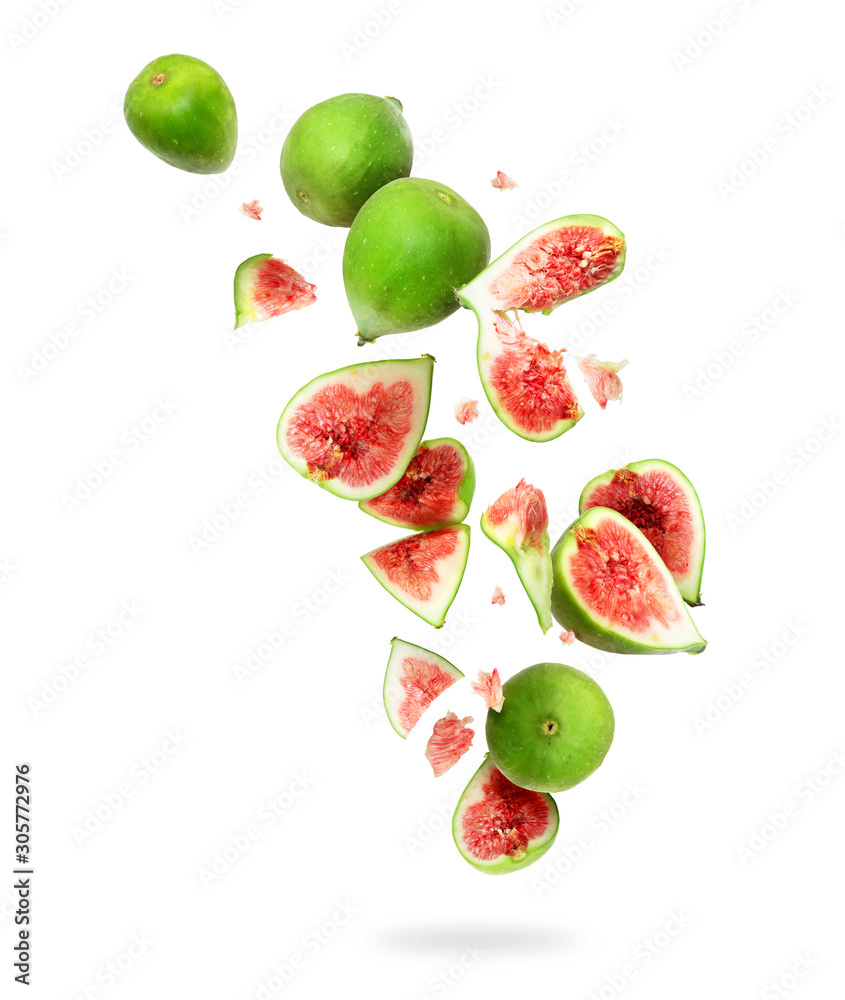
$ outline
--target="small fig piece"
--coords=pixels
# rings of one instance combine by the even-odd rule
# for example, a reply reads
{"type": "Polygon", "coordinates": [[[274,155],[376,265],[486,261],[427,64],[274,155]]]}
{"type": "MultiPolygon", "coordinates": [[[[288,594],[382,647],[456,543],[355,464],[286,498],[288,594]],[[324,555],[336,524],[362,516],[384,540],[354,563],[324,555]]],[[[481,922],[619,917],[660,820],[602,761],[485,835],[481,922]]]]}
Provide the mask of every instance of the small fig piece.
{"type": "Polygon", "coordinates": [[[546,502],[542,492],[523,480],[514,488],[508,490],[487,508],[481,519],[481,526],[485,535],[506,552],[512,562],[533,605],[543,632],[547,632],[552,625],[550,606],[552,583],[552,567],[550,555],[549,520],[546,502]]]}
{"type": "Polygon", "coordinates": [[[584,376],[591,394],[602,409],[606,408],[608,401],[621,400],[623,388],[618,372],[628,364],[627,359],[620,362],[603,362],[598,360],[595,354],[590,354],[585,357],[576,357],[576,361],[580,370],[584,376]]]}
{"type": "Polygon", "coordinates": [[[258,322],[306,307],[316,301],[316,287],[283,260],[265,252],[244,260],[236,270],[234,281],[234,294],[236,317],[235,330],[248,322],[258,322]]]}
{"type": "Polygon", "coordinates": [[[383,689],[383,699],[387,715],[393,729],[404,739],[417,723],[428,706],[444,691],[465,675],[446,659],[431,651],[395,637],[391,641],[391,651],[386,670],[383,689]]]}
{"type": "Polygon", "coordinates": [[[468,726],[474,719],[470,716],[460,719],[450,710],[443,718],[435,722],[432,734],[426,746],[425,755],[431,766],[435,777],[441,776],[451,769],[470,748],[475,734],[468,726]]]}

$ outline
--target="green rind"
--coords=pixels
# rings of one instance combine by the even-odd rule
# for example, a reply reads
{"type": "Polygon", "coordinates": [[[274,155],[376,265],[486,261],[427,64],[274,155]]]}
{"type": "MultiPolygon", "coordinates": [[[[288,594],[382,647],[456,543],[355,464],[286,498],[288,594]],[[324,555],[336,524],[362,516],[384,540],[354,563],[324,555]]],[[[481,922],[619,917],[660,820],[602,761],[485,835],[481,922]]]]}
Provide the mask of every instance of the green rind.
{"type": "MultiPolygon", "coordinates": [[[[623,467],[640,474],[656,467],[660,467],[670,473],[683,488],[689,499],[701,534],[700,549],[697,571],[684,582],[676,581],[680,593],[686,603],[692,607],[702,606],[701,597],[701,585],[706,547],[706,530],[702,506],[696,491],[689,479],[673,464],[661,459],[649,459],[629,464],[623,467]]],[[[600,485],[607,485],[620,469],[614,469],[592,479],[583,489],[579,499],[579,515],[586,511],[585,503],[591,491],[600,485]]]]}
{"type": "Polygon", "coordinates": [[[504,700],[501,712],[487,711],[486,736],[491,757],[504,775],[521,787],[548,793],[568,790],[592,774],[602,763],[611,745],[615,729],[614,713],[606,695],[596,681],[580,670],[563,664],[544,662],[523,669],[505,682],[502,689],[504,700]],[[542,723],[551,717],[560,726],[554,735],[542,735],[542,723]],[[562,771],[561,762],[566,764],[567,771],[562,771]]]}
{"type": "MultiPolygon", "coordinates": [[[[628,654],[661,654],[678,652],[699,653],[706,649],[707,641],[703,639],[688,614],[673,579],[667,570],[667,586],[675,587],[681,612],[686,615],[689,622],[700,641],[683,646],[659,646],[635,641],[617,631],[605,627],[590,616],[565,580],[561,563],[564,544],[572,531],[589,512],[571,523],[551,551],[554,582],[552,590],[551,608],[554,619],[565,628],[573,631],[577,639],[594,648],[609,652],[628,654]]],[[[660,557],[639,529],[616,511],[611,512],[624,521],[657,563],[665,569],[660,557]]],[[[595,507],[591,511],[609,511],[611,508],[595,507]]]]}
{"type": "Polygon", "coordinates": [[[236,270],[234,278],[234,300],[236,316],[235,329],[253,321],[255,317],[255,311],[252,304],[252,287],[254,283],[254,275],[260,263],[273,258],[271,253],[262,253],[253,256],[242,262],[236,270]]]}
{"type": "Polygon", "coordinates": [[[346,240],[343,258],[343,276],[348,302],[358,327],[359,344],[370,342],[381,336],[425,328],[438,323],[459,308],[453,291],[484,267],[489,259],[490,245],[488,229],[476,210],[450,187],[424,178],[409,177],[396,179],[380,188],[365,204],[356,217],[346,240]]]}
{"type": "Polygon", "coordinates": [[[550,794],[544,793],[550,806],[550,819],[549,830],[546,836],[529,849],[521,860],[515,861],[505,855],[501,861],[495,861],[488,864],[475,859],[463,850],[462,845],[461,816],[463,807],[473,786],[480,777],[482,771],[497,767],[488,754],[481,765],[470,780],[457,804],[453,817],[452,826],[453,839],[460,854],[471,866],[484,873],[494,875],[510,873],[526,868],[544,856],[553,844],[559,830],[559,812],[557,804],[550,794]]]}
{"type": "MultiPolygon", "coordinates": [[[[438,629],[444,626],[446,616],[457,594],[465,572],[469,554],[470,536],[470,527],[465,524],[449,526],[466,533],[467,539],[464,557],[460,572],[457,576],[454,588],[448,601],[442,609],[442,614],[429,616],[423,614],[408,604],[380,577],[378,569],[370,558],[372,553],[367,553],[360,557],[377,582],[399,603],[427,623],[438,629]]],[[[426,534],[423,532],[418,532],[414,534],[426,534]]]]}
{"type": "Polygon", "coordinates": [[[381,187],[393,180],[410,175],[413,159],[413,140],[399,100],[360,93],[347,93],[321,102],[305,111],[293,125],[284,142],[280,159],[280,171],[285,189],[291,201],[304,216],[323,224],[338,227],[349,227],[362,206],[381,187]]]}
{"type": "Polygon", "coordinates": [[[401,738],[406,739],[408,734],[402,729],[389,704],[390,696],[388,690],[389,685],[399,674],[401,666],[394,665],[396,661],[408,655],[407,651],[397,650],[396,643],[402,643],[406,648],[417,652],[423,658],[429,658],[436,661],[438,666],[454,678],[453,682],[464,678],[464,674],[448,660],[434,652],[401,639],[394,637],[391,641],[391,652],[385,672],[382,694],[386,714],[392,728],[401,738]],[[396,667],[391,673],[392,666],[396,667]]]}
{"type": "Polygon", "coordinates": [[[426,354],[419,358],[375,361],[348,366],[317,376],[303,386],[293,395],[284,408],[277,424],[276,438],[279,450],[283,458],[304,478],[339,497],[353,500],[370,499],[388,489],[400,479],[410,459],[416,451],[424,433],[430,405],[434,358],[426,354]],[[372,371],[374,366],[393,367],[399,365],[427,366],[427,376],[423,378],[424,394],[419,404],[422,412],[418,431],[410,436],[406,444],[407,460],[398,462],[395,476],[379,484],[376,492],[368,496],[363,496],[360,492],[356,495],[347,495],[350,491],[341,489],[342,484],[335,480],[325,480],[321,481],[312,479],[288,453],[286,444],[282,439],[281,429],[286,417],[291,410],[313,392],[318,383],[347,372],[365,369],[372,371]]]}
{"type": "Polygon", "coordinates": [[[553,621],[550,608],[553,577],[550,553],[550,540],[547,531],[543,543],[542,553],[532,546],[522,553],[514,546],[508,544],[496,535],[497,529],[490,524],[485,511],[480,522],[483,533],[507,554],[514,566],[524,589],[535,611],[541,628],[545,634],[552,627],[553,621]]]}
{"type": "Polygon", "coordinates": [[[456,508],[452,517],[445,521],[423,525],[416,525],[400,519],[389,518],[369,507],[371,503],[380,497],[375,497],[370,500],[358,502],[360,509],[370,516],[396,527],[408,528],[417,531],[430,531],[458,524],[464,521],[469,511],[474,494],[476,481],[474,464],[466,448],[456,439],[446,437],[422,441],[419,447],[433,448],[445,444],[454,447],[462,456],[464,463],[464,475],[456,495],[456,508]]]}
{"type": "Polygon", "coordinates": [[[131,132],[145,148],[170,165],[190,172],[204,174],[220,173],[230,166],[237,148],[237,116],[233,97],[219,73],[206,63],[194,57],[178,54],[171,54],[157,58],[144,67],[128,87],[124,101],[124,117],[131,132]],[[154,85],[152,78],[162,73],[165,78],[163,82],[154,85]]]}

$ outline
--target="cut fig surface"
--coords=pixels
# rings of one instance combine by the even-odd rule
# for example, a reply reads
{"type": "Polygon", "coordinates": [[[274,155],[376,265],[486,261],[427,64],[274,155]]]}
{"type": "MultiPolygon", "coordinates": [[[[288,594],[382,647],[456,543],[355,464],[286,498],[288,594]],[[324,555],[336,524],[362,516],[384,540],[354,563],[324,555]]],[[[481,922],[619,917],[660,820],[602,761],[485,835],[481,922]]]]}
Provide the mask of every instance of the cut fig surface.
{"type": "Polygon", "coordinates": [[[419,530],[431,530],[459,523],[467,516],[475,488],[475,469],[469,454],[462,444],[451,438],[440,438],[422,442],[400,480],[384,493],[359,505],[363,511],[389,524],[419,530]]]}
{"type": "Polygon", "coordinates": [[[470,529],[466,524],[459,525],[411,535],[375,549],[360,558],[382,586],[402,604],[425,621],[437,628],[444,624],[446,614],[456,595],[462,579],[469,553],[470,529]]]}
{"type": "Polygon", "coordinates": [[[370,499],[383,493],[400,479],[419,445],[428,415],[434,358],[424,356],[418,359],[377,361],[355,365],[319,376],[297,392],[284,408],[277,429],[277,443],[282,456],[299,474],[338,496],[355,500],[370,499]]]}
{"type": "Polygon", "coordinates": [[[391,726],[404,739],[414,727],[430,704],[444,691],[465,675],[446,659],[429,650],[395,637],[391,642],[391,651],[384,679],[383,698],[386,712],[391,726]]]}
{"type": "Polygon", "coordinates": [[[452,828],[454,840],[462,856],[475,868],[489,874],[502,874],[519,870],[535,862],[549,850],[558,831],[559,815],[555,800],[548,794],[521,788],[506,778],[488,755],[468,784],[456,806],[452,828]]]}
{"type": "Polygon", "coordinates": [[[564,302],[594,290],[617,277],[624,267],[625,245],[624,235],[604,218],[592,215],[576,215],[554,220],[530,232],[456,293],[460,304],[474,311],[479,322],[478,365],[483,388],[498,417],[514,432],[529,440],[544,441],[554,439],[572,427],[584,415],[568,378],[561,350],[552,350],[523,332],[515,311],[548,314],[564,302]]]}
{"type": "Polygon", "coordinates": [[[639,528],[654,547],[671,573],[685,601],[692,606],[699,606],[701,581],[705,551],[705,530],[703,514],[697,494],[690,481],[677,467],[663,460],[651,459],[629,464],[619,469],[609,471],[589,482],[582,492],[578,509],[583,513],[596,505],[615,509],[639,528]]]}
{"type": "Polygon", "coordinates": [[[249,258],[241,263],[236,271],[234,281],[234,298],[236,314],[235,329],[249,322],[260,322],[286,313],[304,308],[316,301],[315,287],[283,260],[265,252],[249,258]]]}
{"type": "Polygon", "coordinates": [[[564,628],[572,630],[578,640],[604,651],[623,653],[701,652],[707,646],[691,619],[673,578],[653,546],[638,528],[617,511],[602,507],[592,507],[567,529],[552,551],[554,581],[551,604],[553,616],[564,628]]]}

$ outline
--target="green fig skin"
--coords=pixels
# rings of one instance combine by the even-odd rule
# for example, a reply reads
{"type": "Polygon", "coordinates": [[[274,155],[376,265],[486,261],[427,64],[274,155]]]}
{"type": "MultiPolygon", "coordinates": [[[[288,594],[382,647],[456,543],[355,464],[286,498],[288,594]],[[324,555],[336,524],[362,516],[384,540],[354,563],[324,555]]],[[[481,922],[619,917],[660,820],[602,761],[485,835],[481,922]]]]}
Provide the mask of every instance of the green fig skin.
{"type": "Polygon", "coordinates": [[[453,289],[464,284],[486,266],[490,251],[490,237],[483,219],[461,196],[445,185],[426,179],[410,177],[394,180],[377,191],[358,213],[347,237],[343,259],[343,275],[349,305],[358,326],[359,344],[370,342],[383,335],[418,330],[438,323],[460,308],[453,289]]]}
{"type": "Polygon", "coordinates": [[[294,123],[284,142],[280,160],[280,171],[284,187],[291,201],[302,214],[317,222],[334,227],[349,227],[364,204],[376,191],[392,180],[410,175],[413,158],[413,140],[399,100],[358,93],[348,93],[331,98],[308,109],[294,123]]]}
{"type": "Polygon", "coordinates": [[[124,117],[131,132],[142,145],[170,165],[192,173],[209,174],[224,172],[230,165],[236,152],[238,131],[236,109],[232,95],[219,73],[202,60],[182,54],[172,54],[157,58],[144,67],[128,87],[124,102],[124,117]]]}
{"type": "Polygon", "coordinates": [[[614,714],[609,702],[599,685],[585,673],[571,666],[546,662],[532,665],[517,673],[502,685],[504,699],[501,711],[488,710],[486,725],[486,737],[491,757],[504,775],[514,783],[530,790],[550,793],[566,790],[581,782],[599,767],[612,743],[615,726],[614,714]]]}

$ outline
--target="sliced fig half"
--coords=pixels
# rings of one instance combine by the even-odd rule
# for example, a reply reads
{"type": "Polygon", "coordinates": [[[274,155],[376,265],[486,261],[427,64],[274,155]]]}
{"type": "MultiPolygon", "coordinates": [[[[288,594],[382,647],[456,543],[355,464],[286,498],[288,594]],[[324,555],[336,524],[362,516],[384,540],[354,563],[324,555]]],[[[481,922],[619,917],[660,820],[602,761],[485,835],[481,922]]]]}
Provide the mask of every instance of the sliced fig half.
{"type": "Polygon", "coordinates": [[[464,573],[469,552],[470,530],[466,524],[414,534],[375,549],[360,558],[381,585],[405,607],[436,628],[443,627],[446,614],[456,595],[464,573]]]}
{"type": "Polygon", "coordinates": [[[604,218],[591,215],[575,215],[551,221],[528,234],[456,293],[459,303],[475,312],[479,326],[477,358],[483,388],[498,417],[514,432],[527,440],[546,441],[558,437],[573,426],[584,415],[563,363],[563,350],[553,350],[527,335],[519,323],[517,311],[547,314],[564,302],[598,288],[617,277],[624,267],[625,243],[623,234],[604,218]]]}
{"type": "Polygon", "coordinates": [[[236,315],[235,329],[249,322],[258,322],[306,307],[316,301],[315,287],[285,261],[263,252],[244,261],[236,269],[234,281],[234,296],[236,315]]]}
{"type": "Polygon", "coordinates": [[[454,814],[452,828],[454,840],[462,856],[475,868],[489,874],[503,874],[524,868],[536,861],[549,850],[557,834],[559,823],[559,813],[554,799],[547,793],[527,790],[516,785],[503,775],[488,755],[470,781],[459,800],[454,814]]]}
{"type": "Polygon", "coordinates": [[[571,524],[551,552],[554,580],[550,607],[555,619],[565,628],[573,631],[577,639],[595,648],[615,653],[700,653],[707,645],[693,623],[673,578],[651,543],[635,525],[617,511],[604,507],[592,507],[571,524]]]}
{"type": "Polygon", "coordinates": [[[475,471],[473,463],[465,447],[453,438],[441,438],[422,442],[400,480],[384,493],[370,500],[360,502],[359,507],[370,515],[395,526],[427,531],[460,523],[467,517],[475,488],[475,471]]]}
{"type": "Polygon", "coordinates": [[[705,551],[705,528],[701,505],[696,492],[689,480],[677,467],[663,460],[653,459],[629,464],[619,469],[609,471],[589,482],[582,492],[579,504],[580,514],[595,506],[610,507],[622,514],[639,528],[654,547],[671,573],[684,600],[691,606],[701,606],[700,591],[705,551]]]}
{"type": "Polygon", "coordinates": [[[393,729],[404,739],[417,723],[428,706],[444,691],[465,675],[446,659],[431,651],[395,637],[391,641],[391,651],[384,679],[383,696],[386,713],[393,729]]]}
{"type": "Polygon", "coordinates": [[[284,459],[301,475],[337,496],[355,500],[370,499],[383,493],[400,479],[420,444],[428,414],[434,358],[427,355],[417,359],[378,361],[354,365],[319,376],[300,389],[284,408],[277,427],[277,444],[284,459]]]}
{"type": "Polygon", "coordinates": [[[508,490],[486,509],[481,519],[481,526],[485,535],[506,552],[513,564],[536,612],[539,623],[545,634],[553,624],[550,607],[552,584],[552,565],[550,555],[549,518],[544,494],[523,479],[513,488],[508,490]]]}

